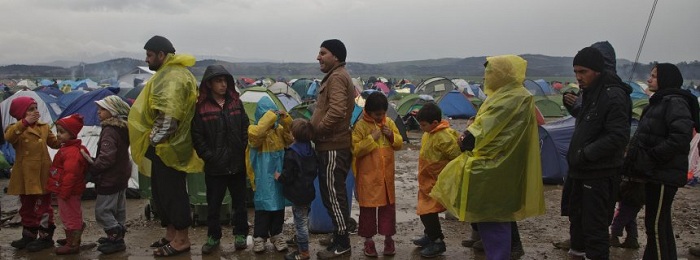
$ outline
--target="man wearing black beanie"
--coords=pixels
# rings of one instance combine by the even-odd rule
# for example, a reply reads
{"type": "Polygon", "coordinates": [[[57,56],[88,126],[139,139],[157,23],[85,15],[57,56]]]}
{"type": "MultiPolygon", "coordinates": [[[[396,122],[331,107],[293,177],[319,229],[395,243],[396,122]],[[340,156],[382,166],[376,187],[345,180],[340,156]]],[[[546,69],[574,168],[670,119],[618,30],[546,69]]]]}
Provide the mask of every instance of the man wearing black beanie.
{"type": "Polygon", "coordinates": [[[571,247],[569,252],[574,258],[609,259],[609,242],[608,227],[612,220],[613,212],[620,181],[619,169],[622,165],[625,148],[629,140],[631,113],[631,100],[629,95],[632,90],[610,71],[605,69],[604,57],[596,48],[586,47],[578,52],[573,61],[574,72],[582,93],[582,102],[576,118],[575,129],[570,144],[567,156],[569,167],[568,178],[571,186],[568,196],[568,211],[570,223],[570,233],[571,247]]]}
{"type": "Polygon", "coordinates": [[[320,70],[326,74],[321,83],[320,89],[311,121],[314,128],[315,135],[313,139],[320,163],[319,180],[319,189],[323,203],[327,209],[334,226],[334,234],[331,244],[327,249],[318,252],[318,259],[325,259],[334,258],[349,253],[351,248],[348,231],[348,221],[350,217],[349,201],[352,197],[346,191],[346,179],[351,166],[352,156],[351,149],[352,137],[350,121],[354,107],[354,87],[345,66],[346,51],[345,46],[339,39],[325,40],[321,45],[317,58],[320,65],[320,70]]]}

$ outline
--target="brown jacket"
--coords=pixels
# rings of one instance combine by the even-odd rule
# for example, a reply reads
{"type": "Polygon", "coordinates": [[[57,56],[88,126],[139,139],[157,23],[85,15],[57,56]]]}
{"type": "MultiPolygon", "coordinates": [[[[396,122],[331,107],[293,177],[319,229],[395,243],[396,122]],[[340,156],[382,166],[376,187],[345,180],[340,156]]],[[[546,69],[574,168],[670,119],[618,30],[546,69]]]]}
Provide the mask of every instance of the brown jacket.
{"type": "Polygon", "coordinates": [[[322,81],[315,108],[311,119],[311,123],[314,127],[315,135],[313,139],[317,151],[325,151],[351,148],[352,138],[350,126],[350,121],[354,107],[354,87],[350,77],[345,67],[345,63],[342,62],[328,72],[322,81]]]}
{"type": "Polygon", "coordinates": [[[125,120],[114,117],[101,121],[102,129],[99,140],[96,156],[93,164],[89,167],[88,171],[92,176],[92,180],[95,184],[95,189],[98,195],[108,195],[116,193],[125,189],[128,187],[128,182],[132,172],[132,163],[130,159],[129,148],[129,143],[127,123],[125,120]]]}
{"type": "Polygon", "coordinates": [[[15,162],[12,169],[9,183],[7,193],[11,195],[19,195],[42,194],[47,193],[46,189],[46,185],[49,178],[49,171],[52,162],[48,152],[47,145],[54,149],[60,148],[60,144],[54,134],[46,123],[37,122],[33,127],[27,127],[20,121],[9,126],[5,131],[4,138],[12,145],[16,152],[15,162]]]}

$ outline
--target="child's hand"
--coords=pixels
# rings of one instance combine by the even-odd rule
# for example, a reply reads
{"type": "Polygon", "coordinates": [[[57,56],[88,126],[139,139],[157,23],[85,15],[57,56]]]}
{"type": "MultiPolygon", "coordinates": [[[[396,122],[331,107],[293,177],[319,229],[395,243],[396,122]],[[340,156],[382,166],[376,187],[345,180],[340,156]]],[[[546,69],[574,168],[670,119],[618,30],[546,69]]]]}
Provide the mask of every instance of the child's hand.
{"type": "Polygon", "coordinates": [[[378,129],[374,129],[371,133],[372,138],[376,141],[381,137],[381,131],[378,129]]]}
{"type": "Polygon", "coordinates": [[[94,164],[94,160],[90,157],[91,156],[84,151],[85,150],[80,150],[81,155],[84,157],[89,164],[94,164]]]}
{"type": "Polygon", "coordinates": [[[33,124],[39,120],[39,113],[31,113],[25,117],[24,119],[29,125],[33,124]]]}
{"type": "Polygon", "coordinates": [[[281,174],[280,173],[276,171],[274,174],[274,179],[277,180],[279,179],[277,178],[279,178],[281,174]]]}

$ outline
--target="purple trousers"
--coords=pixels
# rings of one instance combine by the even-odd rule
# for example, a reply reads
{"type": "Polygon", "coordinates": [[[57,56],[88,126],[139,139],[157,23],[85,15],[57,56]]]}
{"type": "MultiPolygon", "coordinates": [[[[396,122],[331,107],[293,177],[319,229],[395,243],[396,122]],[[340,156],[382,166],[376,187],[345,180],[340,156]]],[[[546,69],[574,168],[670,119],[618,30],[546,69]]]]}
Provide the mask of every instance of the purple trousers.
{"type": "Polygon", "coordinates": [[[511,222],[482,222],[476,224],[483,243],[486,256],[487,259],[492,260],[509,260],[511,251],[511,237],[512,231],[511,222]]]}

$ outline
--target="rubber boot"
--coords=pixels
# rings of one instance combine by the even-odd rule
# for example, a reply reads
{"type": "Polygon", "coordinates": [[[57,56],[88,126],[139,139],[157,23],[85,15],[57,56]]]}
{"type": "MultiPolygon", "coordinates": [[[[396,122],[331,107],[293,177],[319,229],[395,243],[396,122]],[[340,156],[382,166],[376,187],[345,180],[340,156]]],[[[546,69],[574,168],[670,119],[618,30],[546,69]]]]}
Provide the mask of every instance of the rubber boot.
{"type": "Polygon", "coordinates": [[[73,254],[79,253],[82,233],[82,230],[70,230],[66,229],[66,244],[55,249],[55,253],[58,255],[62,255],[73,254]]]}
{"type": "Polygon", "coordinates": [[[125,228],[120,225],[110,229],[106,229],[105,232],[107,235],[107,240],[98,247],[98,251],[104,254],[110,254],[122,251],[124,251],[126,248],[124,240],[125,232],[125,228]]]}
{"type": "Polygon", "coordinates": [[[16,248],[18,249],[22,249],[26,248],[28,244],[36,240],[37,239],[38,231],[38,227],[25,227],[27,226],[23,227],[22,236],[20,239],[12,241],[11,246],[16,248]]]}
{"type": "Polygon", "coordinates": [[[38,238],[26,245],[26,249],[30,252],[37,252],[48,248],[52,248],[54,245],[53,237],[56,226],[52,224],[47,228],[43,227],[39,227],[38,232],[38,238]]]}

